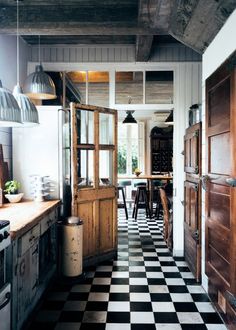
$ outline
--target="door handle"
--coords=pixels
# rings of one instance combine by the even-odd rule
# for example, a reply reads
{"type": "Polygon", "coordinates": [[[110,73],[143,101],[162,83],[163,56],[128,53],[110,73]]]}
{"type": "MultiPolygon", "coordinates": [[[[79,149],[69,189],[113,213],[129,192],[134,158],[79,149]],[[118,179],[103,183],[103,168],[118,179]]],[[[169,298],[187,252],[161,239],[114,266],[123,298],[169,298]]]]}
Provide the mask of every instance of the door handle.
{"type": "Polygon", "coordinates": [[[10,302],[11,296],[10,292],[7,292],[5,295],[6,300],[1,304],[0,309],[1,310],[10,302]]]}
{"type": "Polygon", "coordinates": [[[236,178],[234,178],[230,177],[232,178],[227,178],[226,181],[227,184],[232,187],[236,187],[236,178]]]}
{"type": "Polygon", "coordinates": [[[210,180],[210,176],[208,175],[203,175],[201,178],[202,186],[205,191],[207,191],[207,184],[210,180]]]}
{"type": "Polygon", "coordinates": [[[236,296],[234,296],[231,292],[227,291],[226,292],[226,298],[233,307],[236,308],[236,296]]]}

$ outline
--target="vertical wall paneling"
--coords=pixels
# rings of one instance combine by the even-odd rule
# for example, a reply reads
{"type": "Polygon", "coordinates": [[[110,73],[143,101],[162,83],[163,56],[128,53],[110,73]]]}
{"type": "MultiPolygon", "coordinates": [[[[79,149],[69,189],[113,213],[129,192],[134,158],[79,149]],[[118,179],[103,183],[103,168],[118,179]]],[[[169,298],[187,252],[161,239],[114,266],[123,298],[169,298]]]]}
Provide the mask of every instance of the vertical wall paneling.
{"type": "Polygon", "coordinates": [[[201,70],[201,63],[181,63],[176,66],[174,74],[174,120],[175,124],[174,127],[173,162],[174,168],[173,175],[174,197],[173,202],[174,206],[173,219],[173,238],[174,242],[173,251],[174,255],[182,255],[183,249],[183,229],[184,209],[181,201],[184,201],[184,187],[183,183],[185,178],[184,169],[184,157],[182,154],[184,147],[183,140],[184,132],[188,122],[188,108],[194,103],[201,103],[201,94],[200,92],[201,80],[197,70],[201,70]]]}
{"type": "MultiPolygon", "coordinates": [[[[135,45],[131,44],[129,45],[109,45],[85,46],[78,45],[74,46],[64,45],[41,45],[42,60],[45,62],[67,62],[70,56],[70,62],[135,62],[135,45]]],[[[201,61],[201,55],[200,55],[191,49],[181,44],[168,44],[164,45],[159,45],[158,47],[154,47],[149,62],[171,62],[190,61],[188,62],[197,61],[201,61]]],[[[30,47],[30,61],[34,62],[38,60],[38,45],[34,45],[30,47]]]]}

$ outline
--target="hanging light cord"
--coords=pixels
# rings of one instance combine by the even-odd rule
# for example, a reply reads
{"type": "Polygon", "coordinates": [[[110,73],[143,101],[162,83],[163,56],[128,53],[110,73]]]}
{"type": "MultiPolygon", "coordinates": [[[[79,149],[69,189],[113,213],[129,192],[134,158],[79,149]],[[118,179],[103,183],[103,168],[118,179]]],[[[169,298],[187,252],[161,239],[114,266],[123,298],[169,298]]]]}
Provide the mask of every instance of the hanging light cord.
{"type": "Polygon", "coordinates": [[[17,84],[19,84],[19,0],[17,0],[17,84]]]}
{"type": "Polygon", "coordinates": [[[40,35],[38,35],[39,45],[39,54],[38,58],[39,62],[39,65],[41,65],[41,60],[40,47],[40,35]]]}

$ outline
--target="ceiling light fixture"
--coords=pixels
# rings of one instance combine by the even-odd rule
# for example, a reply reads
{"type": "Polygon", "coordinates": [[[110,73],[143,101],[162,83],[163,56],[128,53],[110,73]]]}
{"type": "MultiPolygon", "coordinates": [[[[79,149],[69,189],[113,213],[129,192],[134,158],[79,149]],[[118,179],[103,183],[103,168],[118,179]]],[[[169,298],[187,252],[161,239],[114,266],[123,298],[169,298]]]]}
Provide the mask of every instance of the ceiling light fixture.
{"type": "Polygon", "coordinates": [[[137,122],[133,116],[132,114],[136,111],[126,111],[127,116],[126,117],[123,121],[123,124],[136,124],[137,122]]]}
{"type": "Polygon", "coordinates": [[[171,110],[169,115],[165,121],[165,124],[168,125],[173,125],[174,124],[173,119],[173,110],[171,110]]]}
{"type": "Polygon", "coordinates": [[[54,99],[57,97],[56,94],[55,85],[53,81],[50,76],[43,71],[43,68],[41,63],[40,54],[40,36],[38,36],[39,38],[39,65],[36,65],[35,72],[29,75],[26,80],[24,88],[25,92],[26,95],[33,99],[45,100],[50,99],[54,99]]]}
{"type": "Polygon", "coordinates": [[[14,87],[13,94],[18,104],[21,111],[21,120],[23,124],[29,126],[33,126],[37,124],[39,124],[38,116],[38,112],[35,106],[32,102],[27,96],[23,94],[23,91],[19,83],[19,0],[16,0],[17,4],[17,85],[14,87]]]}
{"type": "Polygon", "coordinates": [[[18,126],[22,123],[21,118],[21,111],[16,100],[12,94],[2,86],[1,79],[0,81],[0,126],[9,127],[13,127],[18,126]]]}

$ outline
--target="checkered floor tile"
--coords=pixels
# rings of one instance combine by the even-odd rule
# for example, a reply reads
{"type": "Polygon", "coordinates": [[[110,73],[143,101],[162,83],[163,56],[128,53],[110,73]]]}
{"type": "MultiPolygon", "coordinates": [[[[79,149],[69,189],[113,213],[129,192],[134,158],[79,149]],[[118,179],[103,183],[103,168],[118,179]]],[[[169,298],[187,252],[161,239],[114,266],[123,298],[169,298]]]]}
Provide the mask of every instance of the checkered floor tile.
{"type": "Polygon", "coordinates": [[[146,219],[144,214],[140,213],[136,222],[131,218],[127,221],[124,216],[123,210],[119,210],[118,241],[118,252],[117,259],[86,270],[86,277],[83,283],[74,285],[55,284],[48,294],[30,327],[33,330],[45,330],[49,329],[64,330],[94,330],[155,330],[182,330],[221,330],[226,329],[221,319],[214,309],[201,285],[196,282],[183,258],[172,256],[165,243],[162,234],[163,224],[162,220],[146,219]]]}

